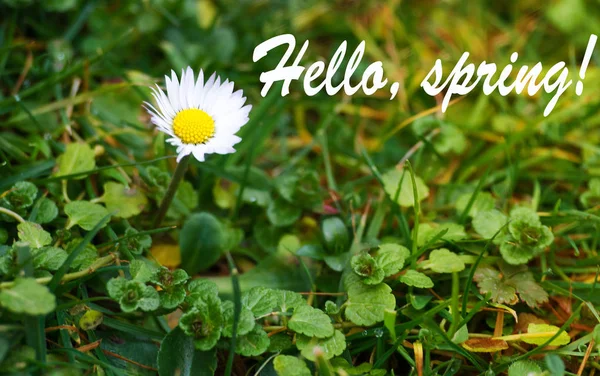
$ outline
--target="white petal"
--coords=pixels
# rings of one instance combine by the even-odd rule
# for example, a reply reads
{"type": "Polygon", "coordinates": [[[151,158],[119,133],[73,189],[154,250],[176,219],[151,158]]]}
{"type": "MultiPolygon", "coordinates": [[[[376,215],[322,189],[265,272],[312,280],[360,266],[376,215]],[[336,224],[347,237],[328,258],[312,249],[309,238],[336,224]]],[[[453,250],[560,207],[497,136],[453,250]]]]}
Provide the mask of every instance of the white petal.
{"type": "Polygon", "coordinates": [[[205,161],[205,154],[204,147],[201,146],[203,145],[199,145],[195,147],[192,150],[193,155],[198,161],[203,162],[205,161]]]}

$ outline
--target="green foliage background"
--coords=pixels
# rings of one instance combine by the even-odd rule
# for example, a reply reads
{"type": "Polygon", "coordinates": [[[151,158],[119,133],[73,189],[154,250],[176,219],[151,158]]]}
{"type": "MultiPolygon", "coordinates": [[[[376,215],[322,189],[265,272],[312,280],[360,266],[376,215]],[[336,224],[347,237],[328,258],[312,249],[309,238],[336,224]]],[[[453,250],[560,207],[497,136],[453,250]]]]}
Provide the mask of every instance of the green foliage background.
{"type": "Polygon", "coordinates": [[[468,50],[472,62],[494,62],[503,68],[513,51],[520,53],[517,65],[543,62],[544,69],[565,60],[575,82],[589,35],[600,32],[600,3],[582,0],[479,2],[168,0],[128,1],[0,0],[0,372],[8,374],[319,375],[591,375],[599,368],[597,344],[600,340],[597,283],[600,186],[600,75],[597,51],[586,73],[582,97],[569,88],[548,118],[541,114],[551,95],[483,95],[479,89],[451,105],[445,114],[418,86],[438,57],[449,68],[468,50]],[[154,227],[154,217],[175,168],[174,152],[151,125],[141,102],[151,100],[149,86],[187,66],[233,80],[254,106],[236,153],[191,163],[162,225],[154,227]],[[298,43],[311,40],[303,63],[329,59],[344,39],[352,49],[365,39],[366,55],[353,79],[357,81],[370,62],[382,60],[387,78],[400,83],[399,95],[391,102],[385,89],[372,96],[305,96],[297,83],[284,99],[275,89],[261,98],[259,75],[275,67],[283,51],[276,51],[254,64],[251,55],[257,44],[282,32],[294,34],[298,43]]]}

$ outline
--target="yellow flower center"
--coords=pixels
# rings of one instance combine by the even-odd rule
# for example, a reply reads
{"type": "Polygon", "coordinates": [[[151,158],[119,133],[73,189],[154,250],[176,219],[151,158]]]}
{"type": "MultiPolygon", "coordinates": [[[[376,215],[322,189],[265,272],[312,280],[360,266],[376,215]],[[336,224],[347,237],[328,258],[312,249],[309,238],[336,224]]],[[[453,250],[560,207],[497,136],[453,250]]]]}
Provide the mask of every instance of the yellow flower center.
{"type": "Polygon", "coordinates": [[[214,121],[210,115],[199,109],[188,109],[178,112],[173,121],[173,130],[176,136],[180,138],[184,144],[199,144],[204,143],[210,139],[214,135],[215,131],[214,121]]]}

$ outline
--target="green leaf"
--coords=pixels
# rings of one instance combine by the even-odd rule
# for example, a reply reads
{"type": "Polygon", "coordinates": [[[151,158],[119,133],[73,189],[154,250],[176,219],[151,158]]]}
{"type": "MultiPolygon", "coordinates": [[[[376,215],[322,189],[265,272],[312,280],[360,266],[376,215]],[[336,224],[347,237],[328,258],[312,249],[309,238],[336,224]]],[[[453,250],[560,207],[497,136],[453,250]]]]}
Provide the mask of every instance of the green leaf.
{"type": "MultiPolygon", "coordinates": [[[[70,268],[73,270],[82,270],[90,267],[98,257],[98,252],[96,248],[93,244],[88,243],[84,247],[71,263],[70,268]]],[[[80,238],[77,238],[68,243],[66,247],[66,251],[69,255],[74,252],[77,248],[84,240],[80,238]]]]}
{"type": "Polygon", "coordinates": [[[315,361],[316,359],[314,352],[316,347],[320,348],[325,359],[330,359],[341,354],[346,349],[346,342],[345,337],[341,331],[335,329],[333,336],[326,338],[309,337],[302,335],[298,335],[296,341],[296,345],[299,350],[301,350],[301,354],[308,360],[315,361]]]}
{"type": "Polygon", "coordinates": [[[36,223],[30,222],[24,222],[17,225],[19,239],[29,244],[32,249],[37,249],[48,245],[52,242],[52,238],[50,234],[44,230],[41,226],[36,223]]]}
{"type": "Polygon", "coordinates": [[[434,285],[433,281],[426,275],[417,271],[413,270],[408,270],[405,274],[400,277],[400,281],[406,285],[415,287],[420,288],[432,288],[434,285]]]}
{"type": "Polygon", "coordinates": [[[183,286],[173,286],[163,290],[159,292],[160,306],[168,310],[176,308],[180,304],[185,300],[186,294],[185,290],[183,286]]]}
{"type": "MultiPolygon", "coordinates": [[[[522,338],[523,342],[530,344],[538,345],[538,346],[543,344],[557,333],[560,329],[559,327],[547,324],[539,324],[531,323],[528,325],[527,334],[538,333],[548,333],[547,335],[538,337],[527,337],[525,336],[522,338]]],[[[550,342],[549,346],[560,346],[568,344],[570,340],[569,334],[563,331],[555,339],[550,342]]]]}
{"type": "Polygon", "coordinates": [[[12,287],[0,290],[0,306],[13,312],[19,314],[21,313],[29,315],[45,315],[55,310],[56,306],[56,298],[47,287],[38,283],[32,278],[18,278],[12,287]]]}
{"type": "Polygon", "coordinates": [[[531,361],[527,360],[520,360],[510,365],[508,369],[508,376],[541,376],[542,372],[541,368],[535,363],[531,361]]]}
{"type": "Polygon", "coordinates": [[[401,245],[388,243],[380,245],[376,255],[375,260],[380,268],[383,270],[385,277],[388,277],[399,272],[403,268],[405,261],[410,255],[410,251],[405,247],[401,245]]]}
{"type": "MultiPolygon", "coordinates": [[[[109,213],[103,206],[86,201],[73,201],[67,204],[66,203],[64,210],[69,219],[66,228],[69,229],[78,224],[83,229],[88,231],[92,230],[99,220],[108,215],[109,213]]],[[[102,224],[101,228],[105,226],[110,219],[109,219],[102,224]]]]}
{"type": "Polygon", "coordinates": [[[0,205],[8,208],[16,210],[25,209],[31,206],[34,202],[38,192],[38,188],[32,183],[24,181],[21,181],[14,184],[8,192],[0,200],[0,205]]]}
{"type": "Polygon", "coordinates": [[[278,376],[311,376],[312,374],[306,364],[303,360],[293,356],[283,355],[278,355],[273,362],[274,368],[278,376]]]}
{"type": "Polygon", "coordinates": [[[544,358],[546,366],[550,372],[550,376],[565,376],[565,365],[563,361],[559,355],[548,353],[544,358]]]}
{"type": "Polygon", "coordinates": [[[448,273],[459,272],[465,269],[465,264],[459,256],[445,248],[432,250],[429,256],[429,260],[423,265],[424,268],[428,268],[437,273],[448,273]]]}
{"type": "Polygon", "coordinates": [[[36,223],[42,224],[49,223],[57,217],[58,213],[58,209],[54,201],[44,197],[39,204],[38,210],[35,219],[36,223]]]}
{"type": "Polygon", "coordinates": [[[190,182],[183,180],[180,184],[176,191],[175,198],[172,203],[167,212],[167,217],[172,218],[178,218],[185,217],[189,216],[190,212],[198,206],[198,192],[194,188],[190,182]]]}
{"type": "Polygon", "coordinates": [[[500,253],[503,259],[508,263],[512,265],[520,265],[528,263],[536,254],[536,249],[530,246],[526,246],[519,243],[510,235],[506,235],[501,238],[500,242],[500,253]]]}
{"type": "Polygon", "coordinates": [[[125,230],[124,236],[126,236],[125,243],[128,250],[132,253],[136,255],[141,255],[145,251],[150,249],[152,245],[152,240],[149,234],[140,235],[136,235],[140,232],[131,227],[125,230]]]}
{"type": "MultiPolygon", "coordinates": [[[[94,152],[88,144],[84,143],[72,143],[67,145],[64,153],[58,157],[57,162],[58,168],[55,174],[56,177],[80,173],[92,170],[95,168],[95,157],[94,152]]],[[[86,176],[79,176],[72,179],[82,179],[86,176]]]]}
{"type": "Polygon", "coordinates": [[[377,285],[367,286],[355,274],[349,273],[344,280],[344,284],[348,293],[348,299],[346,303],[345,316],[347,319],[358,325],[362,325],[369,326],[384,320],[384,312],[387,308],[393,310],[396,304],[396,300],[393,294],[391,294],[391,289],[387,284],[381,283],[377,285]]]}
{"type": "Polygon", "coordinates": [[[289,202],[305,208],[313,209],[321,204],[321,194],[319,174],[313,170],[300,168],[302,169],[295,169],[293,173],[279,175],[275,181],[275,185],[280,195],[289,202]]]}
{"type": "Polygon", "coordinates": [[[500,271],[490,266],[479,266],[475,273],[473,279],[477,284],[481,293],[486,294],[490,293],[493,301],[500,304],[516,304],[519,299],[517,292],[521,299],[531,307],[536,307],[548,300],[548,295],[543,288],[536,283],[531,272],[527,271],[527,267],[523,266],[516,267],[501,263],[500,266],[500,271]]]}
{"type": "Polygon", "coordinates": [[[267,209],[267,217],[272,225],[279,227],[286,227],[291,225],[295,223],[300,217],[302,213],[302,209],[298,207],[279,197],[278,199],[271,201],[267,209]]]}
{"type": "Polygon", "coordinates": [[[491,210],[478,212],[473,218],[472,223],[474,230],[485,239],[491,239],[506,223],[509,219],[504,214],[497,210],[493,209],[491,210]]]}
{"type": "Polygon", "coordinates": [[[336,315],[340,313],[340,309],[335,302],[328,300],[325,303],[325,312],[330,315],[336,315]]]}
{"type": "Polygon", "coordinates": [[[236,348],[235,352],[243,356],[257,356],[267,351],[270,343],[269,337],[259,324],[256,324],[253,329],[253,330],[246,334],[237,338],[236,344],[236,348]]]}
{"type": "Polygon", "coordinates": [[[319,309],[317,309],[308,305],[302,305],[294,310],[294,312],[288,323],[288,327],[292,330],[310,337],[314,337],[323,338],[332,336],[334,329],[329,316],[319,309]]]}
{"type": "Polygon", "coordinates": [[[146,205],[147,203],[147,199],[143,192],[136,188],[129,188],[122,184],[114,182],[108,182],[104,184],[104,194],[100,197],[100,201],[104,203],[109,212],[115,212],[114,217],[127,218],[140,214],[146,205]]]}
{"type": "Polygon", "coordinates": [[[252,311],[255,317],[263,316],[271,313],[277,305],[277,297],[273,289],[261,287],[255,287],[243,293],[242,292],[241,301],[242,305],[252,311]]]}
{"type": "Polygon", "coordinates": [[[280,308],[281,312],[286,312],[307,304],[306,300],[298,293],[291,291],[278,289],[273,291],[276,297],[276,305],[280,308]]]}
{"type": "MultiPolygon", "coordinates": [[[[255,325],[255,319],[253,313],[247,307],[242,307],[239,318],[237,329],[237,335],[244,335],[252,331],[255,325]]],[[[230,301],[225,301],[222,305],[223,317],[224,327],[223,325],[222,335],[226,337],[231,337],[233,328],[234,318],[234,303],[230,301]]]]}
{"type": "MultiPolygon", "coordinates": [[[[397,200],[398,204],[403,207],[409,207],[414,206],[414,194],[412,184],[412,180],[409,174],[406,174],[405,170],[392,169],[384,174],[382,177],[385,191],[393,201],[395,198],[400,184],[400,189],[397,200]]],[[[429,196],[429,189],[420,177],[415,176],[415,180],[419,202],[423,200],[429,196]]]]}
{"type": "Polygon", "coordinates": [[[123,312],[132,312],[138,309],[145,311],[152,311],[157,309],[160,304],[160,300],[158,292],[150,286],[147,286],[141,282],[132,280],[128,281],[121,277],[111,279],[107,284],[107,290],[110,297],[118,301],[123,312]]]}
{"type": "Polygon", "coordinates": [[[145,283],[149,281],[155,275],[157,267],[145,259],[135,259],[130,262],[129,267],[129,271],[131,276],[133,280],[136,280],[145,283]]]}
{"type": "Polygon", "coordinates": [[[67,252],[61,248],[56,247],[48,246],[32,252],[33,254],[33,262],[34,268],[39,269],[44,269],[52,271],[58,270],[66,260],[68,256],[67,252]]]}
{"type": "Polygon", "coordinates": [[[469,339],[469,335],[467,326],[463,325],[456,331],[452,339],[452,342],[457,344],[461,344],[469,339]]]}
{"type": "Polygon", "coordinates": [[[181,264],[183,268],[188,274],[192,275],[207,269],[216,263],[221,256],[224,249],[225,238],[224,237],[223,227],[219,220],[211,214],[203,212],[191,215],[185,223],[179,235],[179,241],[181,256],[181,264]]]}
{"type": "Polygon", "coordinates": [[[599,342],[600,344],[600,324],[597,324],[594,328],[592,333],[594,341],[598,344],[599,342]]]}
{"type": "Polygon", "coordinates": [[[155,269],[150,279],[151,282],[163,288],[167,288],[184,284],[188,281],[189,277],[185,271],[180,269],[176,269],[172,271],[165,267],[160,267],[155,269]]]}
{"type": "Polygon", "coordinates": [[[368,363],[363,363],[355,367],[342,357],[338,357],[331,360],[331,364],[336,370],[339,369],[343,370],[346,374],[351,375],[371,375],[370,371],[372,370],[372,364],[368,363]]]}
{"type": "MultiPolygon", "coordinates": [[[[493,211],[495,203],[493,196],[487,192],[479,192],[476,197],[469,211],[468,216],[473,217],[477,216],[481,212],[493,211]]],[[[456,203],[456,210],[459,215],[463,213],[471,199],[473,195],[473,191],[462,195],[457,198],[456,203]]]]}
{"type": "Polygon", "coordinates": [[[467,235],[463,226],[458,224],[449,222],[436,225],[428,223],[419,224],[419,230],[417,240],[417,245],[420,247],[425,245],[435,238],[439,234],[445,230],[446,232],[440,239],[440,241],[459,241],[467,238],[467,235]]]}
{"type": "Polygon", "coordinates": [[[218,289],[217,285],[213,282],[209,280],[205,279],[196,279],[188,282],[188,288],[189,294],[186,300],[188,300],[190,304],[194,305],[196,300],[202,301],[213,298],[218,298],[218,289]]]}
{"type": "Polygon", "coordinates": [[[292,337],[285,333],[277,333],[269,337],[270,341],[269,347],[267,351],[270,352],[279,352],[284,351],[290,349],[294,346],[292,342],[292,337]]]}
{"type": "Polygon", "coordinates": [[[182,315],[179,322],[179,327],[188,335],[194,339],[194,344],[196,349],[204,351],[212,349],[220,338],[223,324],[223,319],[221,305],[221,301],[217,298],[211,295],[207,295],[205,301],[196,305],[190,310],[182,315]]]}
{"type": "Polygon", "coordinates": [[[379,266],[375,259],[371,255],[366,252],[362,252],[353,256],[351,260],[351,266],[355,273],[364,278],[362,279],[365,284],[374,285],[382,282],[385,276],[384,270],[379,266]]]}
{"type": "Polygon", "coordinates": [[[349,234],[345,224],[339,217],[329,217],[322,221],[321,228],[325,247],[330,254],[339,254],[348,251],[350,242],[349,234]]]}
{"type": "Polygon", "coordinates": [[[170,333],[166,335],[161,344],[158,356],[158,371],[159,375],[164,376],[178,375],[183,376],[213,376],[217,368],[217,364],[216,349],[205,351],[200,351],[195,349],[193,339],[185,334],[179,327],[175,327],[170,333]]]}
{"type": "Polygon", "coordinates": [[[580,196],[579,198],[582,204],[587,208],[596,207],[594,206],[600,205],[600,178],[591,178],[588,184],[589,189],[580,196]]]}
{"type": "Polygon", "coordinates": [[[84,314],[79,320],[79,327],[83,330],[92,330],[99,326],[103,321],[104,316],[102,312],[97,311],[93,310],[87,310],[84,314]]]}

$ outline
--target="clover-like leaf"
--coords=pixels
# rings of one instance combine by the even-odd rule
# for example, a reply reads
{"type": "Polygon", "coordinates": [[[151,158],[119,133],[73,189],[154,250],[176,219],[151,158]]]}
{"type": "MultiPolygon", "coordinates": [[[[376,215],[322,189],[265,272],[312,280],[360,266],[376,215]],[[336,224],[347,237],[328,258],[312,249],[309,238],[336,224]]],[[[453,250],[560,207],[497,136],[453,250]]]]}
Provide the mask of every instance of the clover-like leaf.
{"type": "Polygon", "coordinates": [[[314,361],[316,360],[315,353],[315,348],[319,348],[321,350],[322,354],[325,359],[330,359],[341,354],[346,349],[346,341],[345,337],[341,331],[335,330],[333,335],[331,337],[325,338],[310,337],[302,335],[298,335],[296,341],[296,346],[301,352],[302,356],[309,360],[314,361]]]}
{"type": "Polygon", "coordinates": [[[400,282],[401,282],[409,286],[420,288],[433,288],[434,284],[430,277],[424,274],[414,270],[408,270],[405,274],[400,277],[400,282]]]}
{"type": "Polygon", "coordinates": [[[141,255],[145,251],[150,249],[152,245],[152,239],[149,234],[145,234],[139,235],[139,231],[131,227],[126,229],[125,234],[125,244],[128,250],[132,253],[136,255],[141,255]]]}
{"type": "Polygon", "coordinates": [[[186,296],[185,288],[182,286],[171,286],[160,291],[159,294],[160,302],[160,306],[168,310],[176,308],[180,304],[185,300],[186,296]]]}
{"type": "Polygon", "coordinates": [[[378,266],[383,272],[385,277],[388,277],[399,272],[403,268],[405,261],[410,255],[410,251],[406,247],[396,244],[389,243],[380,245],[376,255],[375,260],[378,266]]]}
{"type": "Polygon", "coordinates": [[[38,188],[32,183],[24,181],[21,181],[14,184],[10,190],[0,199],[0,205],[11,209],[17,210],[29,208],[34,202],[38,192],[38,188]]]}
{"type": "Polygon", "coordinates": [[[351,265],[355,273],[363,278],[363,282],[370,285],[374,285],[379,283],[383,281],[385,274],[384,270],[379,266],[375,259],[369,253],[365,252],[361,252],[361,253],[354,255],[351,260],[351,265]]]}
{"type": "Polygon", "coordinates": [[[437,273],[448,273],[459,272],[465,269],[465,264],[459,256],[445,248],[433,250],[430,254],[429,259],[423,266],[437,273]]]}
{"type": "MultiPolygon", "coordinates": [[[[486,192],[479,192],[474,200],[470,209],[467,216],[474,217],[479,213],[486,211],[490,211],[494,209],[495,202],[493,197],[490,193],[486,192]]],[[[473,192],[463,194],[457,198],[455,206],[458,214],[462,214],[466,209],[473,196],[473,192]]]]}
{"type": "Polygon", "coordinates": [[[43,247],[50,244],[52,240],[50,233],[46,232],[39,224],[31,222],[24,222],[17,225],[19,239],[27,243],[31,248],[35,249],[43,247]]]}
{"type": "Polygon", "coordinates": [[[512,363],[508,369],[508,376],[541,376],[543,373],[541,368],[537,364],[532,361],[528,360],[522,360],[512,363]]]}
{"type": "Polygon", "coordinates": [[[17,278],[13,286],[0,290],[0,306],[17,314],[21,313],[29,315],[45,315],[55,310],[56,306],[56,298],[47,287],[40,284],[33,278],[17,278]]]}
{"type": "MultiPolygon", "coordinates": [[[[407,207],[414,206],[414,202],[415,202],[411,176],[404,170],[391,169],[382,176],[385,191],[392,200],[396,200],[399,205],[403,207],[407,207]]],[[[429,189],[420,177],[415,176],[415,180],[419,202],[423,200],[429,196],[429,189]]]]}
{"type": "Polygon", "coordinates": [[[150,286],[147,286],[141,282],[133,280],[129,281],[122,278],[112,278],[107,284],[107,290],[110,297],[118,301],[123,312],[132,312],[138,309],[145,311],[151,311],[156,310],[160,304],[159,293],[150,286]]]}
{"type": "MultiPolygon", "coordinates": [[[[254,329],[255,323],[255,319],[253,313],[249,309],[245,307],[241,307],[239,319],[237,327],[237,334],[238,336],[247,334],[254,329]]],[[[226,337],[231,337],[232,335],[234,315],[234,303],[230,301],[226,301],[222,303],[223,319],[224,324],[222,332],[222,335],[226,337]]]]}
{"type": "Polygon", "coordinates": [[[276,297],[277,305],[280,308],[281,312],[286,312],[290,310],[293,310],[303,305],[307,304],[306,300],[299,293],[287,290],[282,290],[278,289],[273,291],[276,297]]]}
{"type": "Polygon", "coordinates": [[[339,254],[347,251],[350,243],[350,239],[347,227],[339,217],[329,217],[322,221],[321,228],[324,242],[326,250],[331,254],[339,254]]]}
{"type": "Polygon", "coordinates": [[[334,329],[329,316],[319,309],[306,305],[302,305],[295,309],[293,314],[288,323],[288,327],[292,330],[310,337],[316,337],[321,338],[330,337],[333,333],[334,329]]]}
{"type": "MultiPolygon", "coordinates": [[[[88,268],[95,262],[98,257],[98,252],[95,246],[91,243],[87,243],[82,251],[75,258],[71,264],[70,269],[73,270],[82,270],[88,268]]],[[[83,240],[82,238],[76,238],[71,241],[66,245],[65,249],[68,254],[71,254],[83,240]]]]}
{"type": "Polygon", "coordinates": [[[129,267],[129,271],[132,279],[145,283],[151,280],[154,276],[156,272],[157,266],[148,261],[144,259],[135,259],[130,262],[129,267]]]}
{"type": "Polygon", "coordinates": [[[306,364],[303,360],[293,356],[285,355],[277,355],[273,361],[273,365],[276,372],[278,376],[311,376],[312,374],[306,364]]]}
{"type": "Polygon", "coordinates": [[[482,294],[491,294],[491,299],[495,302],[501,304],[516,304],[520,298],[531,307],[536,307],[548,300],[548,295],[543,288],[536,283],[532,275],[525,266],[519,266],[517,267],[501,263],[500,266],[500,271],[490,266],[480,266],[476,271],[473,278],[482,294]]]}
{"type": "MultiPolygon", "coordinates": [[[[93,229],[100,220],[101,220],[110,213],[101,205],[85,201],[73,201],[67,204],[66,203],[64,210],[69,219],[68,220],[66,228],[69,229],[78,224],[83,229],[89,231],[93,229]]],[[[108,221],[107,220],[102,227],[104,227],[108,221]]]]}
{"type": "Polygon", "coordinates": [[[238,337],[236,344],[236,348],[235,352],[243,356],[255,356],[259,355],[263,353],[268,349],[270,342],[269,338],[267,334],[262,328],[259,324],[256,324],[252,330],[248,333],[242,336],[238,337]]]}
{"type": "MultiPolygon", "coordinates": [[[[55,174],[58,177],[67,175],[76,174],[92,170],[95,168],[95,155],[93,150],[87,143],[72,143],[67,145],[64,153],[58,157],[57,162],[58,168],[55,174]]],[[[72,179],[82,179],[86,176],[77,176],[72,179]]]]}
{"type": "Polygon", "coordinates": [[[497,210],[493,209],[486,211],[480,211],[473,217],[472,224],[475,231],[485,239],[490,239],[505,225],[508,220],[507,216],[497,210]]]}
{"type": "Polygon", "coordinates": [[[104,184],[104,193],[100,200],[105,204],[108,211],[111,212],[115,212],[115,217],[128,218],[140,214],[147,203],[147,199],[143,192],[136,188],[131,188],[119,183],[113,182],[108,182],[104,184]]]}
{"type": "Polygon", "coordinates": [[[281,198],[271,201],[267,209],[267,217],[271,223],[273,225],[277,227],[284,227],[289,226],[296,222],[300,217],[302,213],[301,208],[296,206],[289,202],[281,198]]]}
{"type": "Polygon", "coordinates": [[[252,311],[255,317],[259,317],[271,313],[277,305],[277,296],[272,289],[261,287],[255,287],[243,293],[241,297],[242,305],[246,307],[252,311]]]}
{"type": "Polygon", "coordinates": [[[463,226],[455,223],[447,222],[449,223],[436,224],[424,223],[419,226],[417,241],[417,245],[420,247],[425,245],[434,239],[439,233],[445,232],[439,241],[459,241],[468,237],[463,226]]]}
{"type": "Polygon", "coordinates": [[[204,303],[196,305],[190,310],[182,315],[179,322],[179,327],[188,335],[193,337],[196,349],[204,351],[209,350],[214,347],[221,336],[223,321],[221,305],[221,301],[217,298],[211,295],[207,295],[204,303]]]}
{"type": "Polygon", "coordinates": [[[150,279],[151,282],[163,288],[185,284],[189,278],[188,274],[182,269],[177,269],[172,271],[165,267],[156,268],[150,279]]]}
{"type": "Polygon", "coordinates": [[[59,269],[67,258],[68,256],[67,252],[61,248],[57,247],[47,246],[32,252],[33,256],[33,264],[36,269],[44,269],[52,271],[55,271],[59,269]]]}
{"type": "Polygon", "coordinates": [[[385,283],[369,286],[364,284],[356,274],[348,273],[344,281],[344,284],[348,293],[348,299],[346,303],[345,316],[347,319],[358,325],[362,325],[369,326],[384,320],[384,311],[387,309],[394,309],[396,304],[396,300],[393,294],[391,294],[391,288],[385,283]]]}
{"type": "Polygon", "coordinates": [[[194,279],[188,283],[188,288],[189,294],[186,300],[189,304],[194,305],[199,304],[205,301],[205,300],[214,298],[218,299],[218,288],[216,284],[212,281],[205,279],[194,279]]]}

